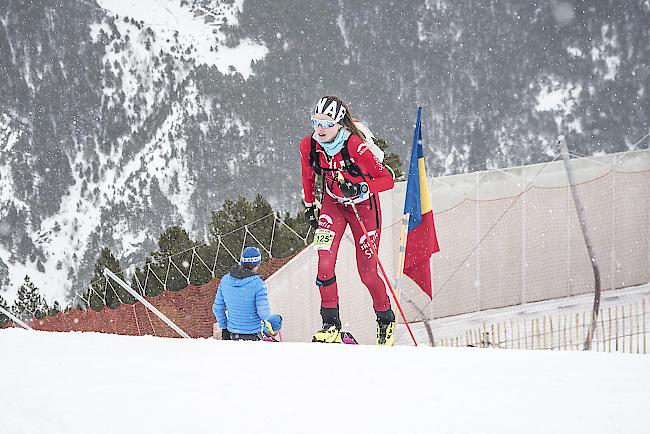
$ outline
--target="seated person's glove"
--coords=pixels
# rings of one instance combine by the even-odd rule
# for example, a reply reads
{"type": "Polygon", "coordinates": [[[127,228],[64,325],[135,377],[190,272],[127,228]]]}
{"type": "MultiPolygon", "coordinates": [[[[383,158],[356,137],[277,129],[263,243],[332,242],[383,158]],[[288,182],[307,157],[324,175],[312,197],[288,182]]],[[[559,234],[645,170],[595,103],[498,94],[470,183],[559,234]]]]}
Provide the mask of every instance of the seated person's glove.
{"type": "Polygon", "coordinates": [[[316,205],[311,205],[306,208],[304,215],[306,220],[315,231],[318,228],[317,209],[316,205]]]}
{"type": "Polygon", "coordinates": [[[348,198],[359,196],[368,192],[368,185],[365,183],[353,183],[349,181],[340,184],[340,188],[343,195],[348,198]]]}
{"type": "Polygon", "coordinates": [[[263,330],[264,335],[271,337],[277,335],[282,326],[282,316],[277,314],[273,314],[267,319],[269,320],[264,321],[264,325],[263,330]]]}

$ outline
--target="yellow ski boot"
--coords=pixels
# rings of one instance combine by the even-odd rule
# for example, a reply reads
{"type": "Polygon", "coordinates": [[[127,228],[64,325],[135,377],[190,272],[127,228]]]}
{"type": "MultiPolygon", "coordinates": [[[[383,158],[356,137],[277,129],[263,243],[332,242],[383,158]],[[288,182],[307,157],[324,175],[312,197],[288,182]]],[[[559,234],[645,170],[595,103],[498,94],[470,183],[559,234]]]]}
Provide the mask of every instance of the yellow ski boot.
{"type": "Polygon", "coordinates": [[[312,339],[312,342],[329,343],[342,343],[342,339],[340,331],[335,325],[325,324],[320,330],[316,332],[312,339]]]}
{"type": "Polygon", "coordinates": [[[388,323],[378,323],[377,328],[377,335],[376,344],[379,345],[391,346],[394,344],[395,336],[394,332],[395,326],[395,322],[388,323]]]}

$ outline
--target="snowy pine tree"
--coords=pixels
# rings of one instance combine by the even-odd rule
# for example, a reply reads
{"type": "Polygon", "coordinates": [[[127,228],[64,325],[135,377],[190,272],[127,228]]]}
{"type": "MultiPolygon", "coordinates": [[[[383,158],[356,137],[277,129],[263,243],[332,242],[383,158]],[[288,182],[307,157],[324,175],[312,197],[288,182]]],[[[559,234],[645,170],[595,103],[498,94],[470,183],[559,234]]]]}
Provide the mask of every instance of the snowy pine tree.
{"type": "Polygon", "coordinates": [[[48,307],[46,301],[40,294],[38,288],[34,285],[29,276],[25,276],[23,284],[18,291],[17,297],[12,308],[13,313],[21,320],[26,321],[35,318],[41,319],[44,318],[48,311],[48,307]]]}
{"type": "Polygon", "coordinates": [[[188,278],[192,261],[192,249],[196,244],[182,227],[177,226],[173,226],[164,231],[159,238],[159,251],[152,255],[155,260],[160,264],[160,268],[167,269],[169,265],[169,272],[167,275],[167,281],[166,290],[177,291],[184,289],[188,284],[188,278]]]}
{"type": "Polygon", "coordinates": [[[55,300],[52,306],[50,308],[48,305],[47,314],[49,316],[55,316],[62,311],[59,303],[55,300]]]}
{"type": "MultiPolygon", "coordinates": [[[[307,234],[308,226],[300,210],[293,218],[288,212],[282,220],[294,231],[289,229],[283,224],[276,222],[274,231],[274,218],[272,214],[278,215],[267,201],[259,193],[251,203],[245,197],[240,197],[236,200],[226,200],[221,210],[213,213],[210,228],[210,240],[215,250],[219,240],[235,256],[239,255],[243,244],[258,247],[262,253],[263,261],[269,259],[267,249],[271,248],[273,257],[280,258],[288,257],[302,249],[305,244],[296,234],[307,234]],[[244,227],[248,225],[249,234],[244,227]],[[256,241],[258,240],[266,245],[261,245],[256,241]],[[271,247],[272,236],[274,241],[271,247]]],[[[220,276],[228,272],[230,268],[239,258],[232,258],[222,246],[220,250],[216,274],[220,276]]]]}
{"type": "MultiPolygon", "coordinates": [[[[0,314],[0,327],[3,327],[9,320],[9,318],[5,315],[1,313],[0,314]]],[[[8,305],[2,296],[0,294],[0,307],[4,308],[4,309],[9,311],[10,310],[8,305]]]]}

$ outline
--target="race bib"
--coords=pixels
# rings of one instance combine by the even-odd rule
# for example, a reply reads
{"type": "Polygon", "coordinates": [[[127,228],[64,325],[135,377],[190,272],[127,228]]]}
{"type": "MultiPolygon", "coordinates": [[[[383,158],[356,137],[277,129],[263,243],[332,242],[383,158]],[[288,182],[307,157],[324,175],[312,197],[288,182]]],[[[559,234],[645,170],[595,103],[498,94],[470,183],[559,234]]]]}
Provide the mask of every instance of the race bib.
{"type": "Polygon", "coordinates": [[[314,239],[312,245],[317,250],[327,250],[329,251],[331,247],[336,233],[328,229],[322,228],[318,228],[315,232],[314,239]]]}

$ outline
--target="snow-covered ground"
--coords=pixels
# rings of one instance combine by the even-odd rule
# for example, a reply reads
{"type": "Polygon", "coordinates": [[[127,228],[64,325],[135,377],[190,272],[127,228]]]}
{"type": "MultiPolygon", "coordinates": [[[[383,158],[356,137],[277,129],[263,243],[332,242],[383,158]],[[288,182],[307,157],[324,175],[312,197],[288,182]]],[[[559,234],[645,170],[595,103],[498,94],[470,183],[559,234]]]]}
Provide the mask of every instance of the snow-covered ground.
{"type": "Polygon", "coordinates": [[[650,378],[650,357],[637,355],[578,352],[523,351],[468,348],[391,347],[241,342],[133,337],[87,333],[49,333],[9,329],[0,331],[2,386],[0,390],[0,426],[3,433],[196,433],[396,433],[493,433],[498,434],[545,433],[650,433],[646,410],[650,378]]]}

